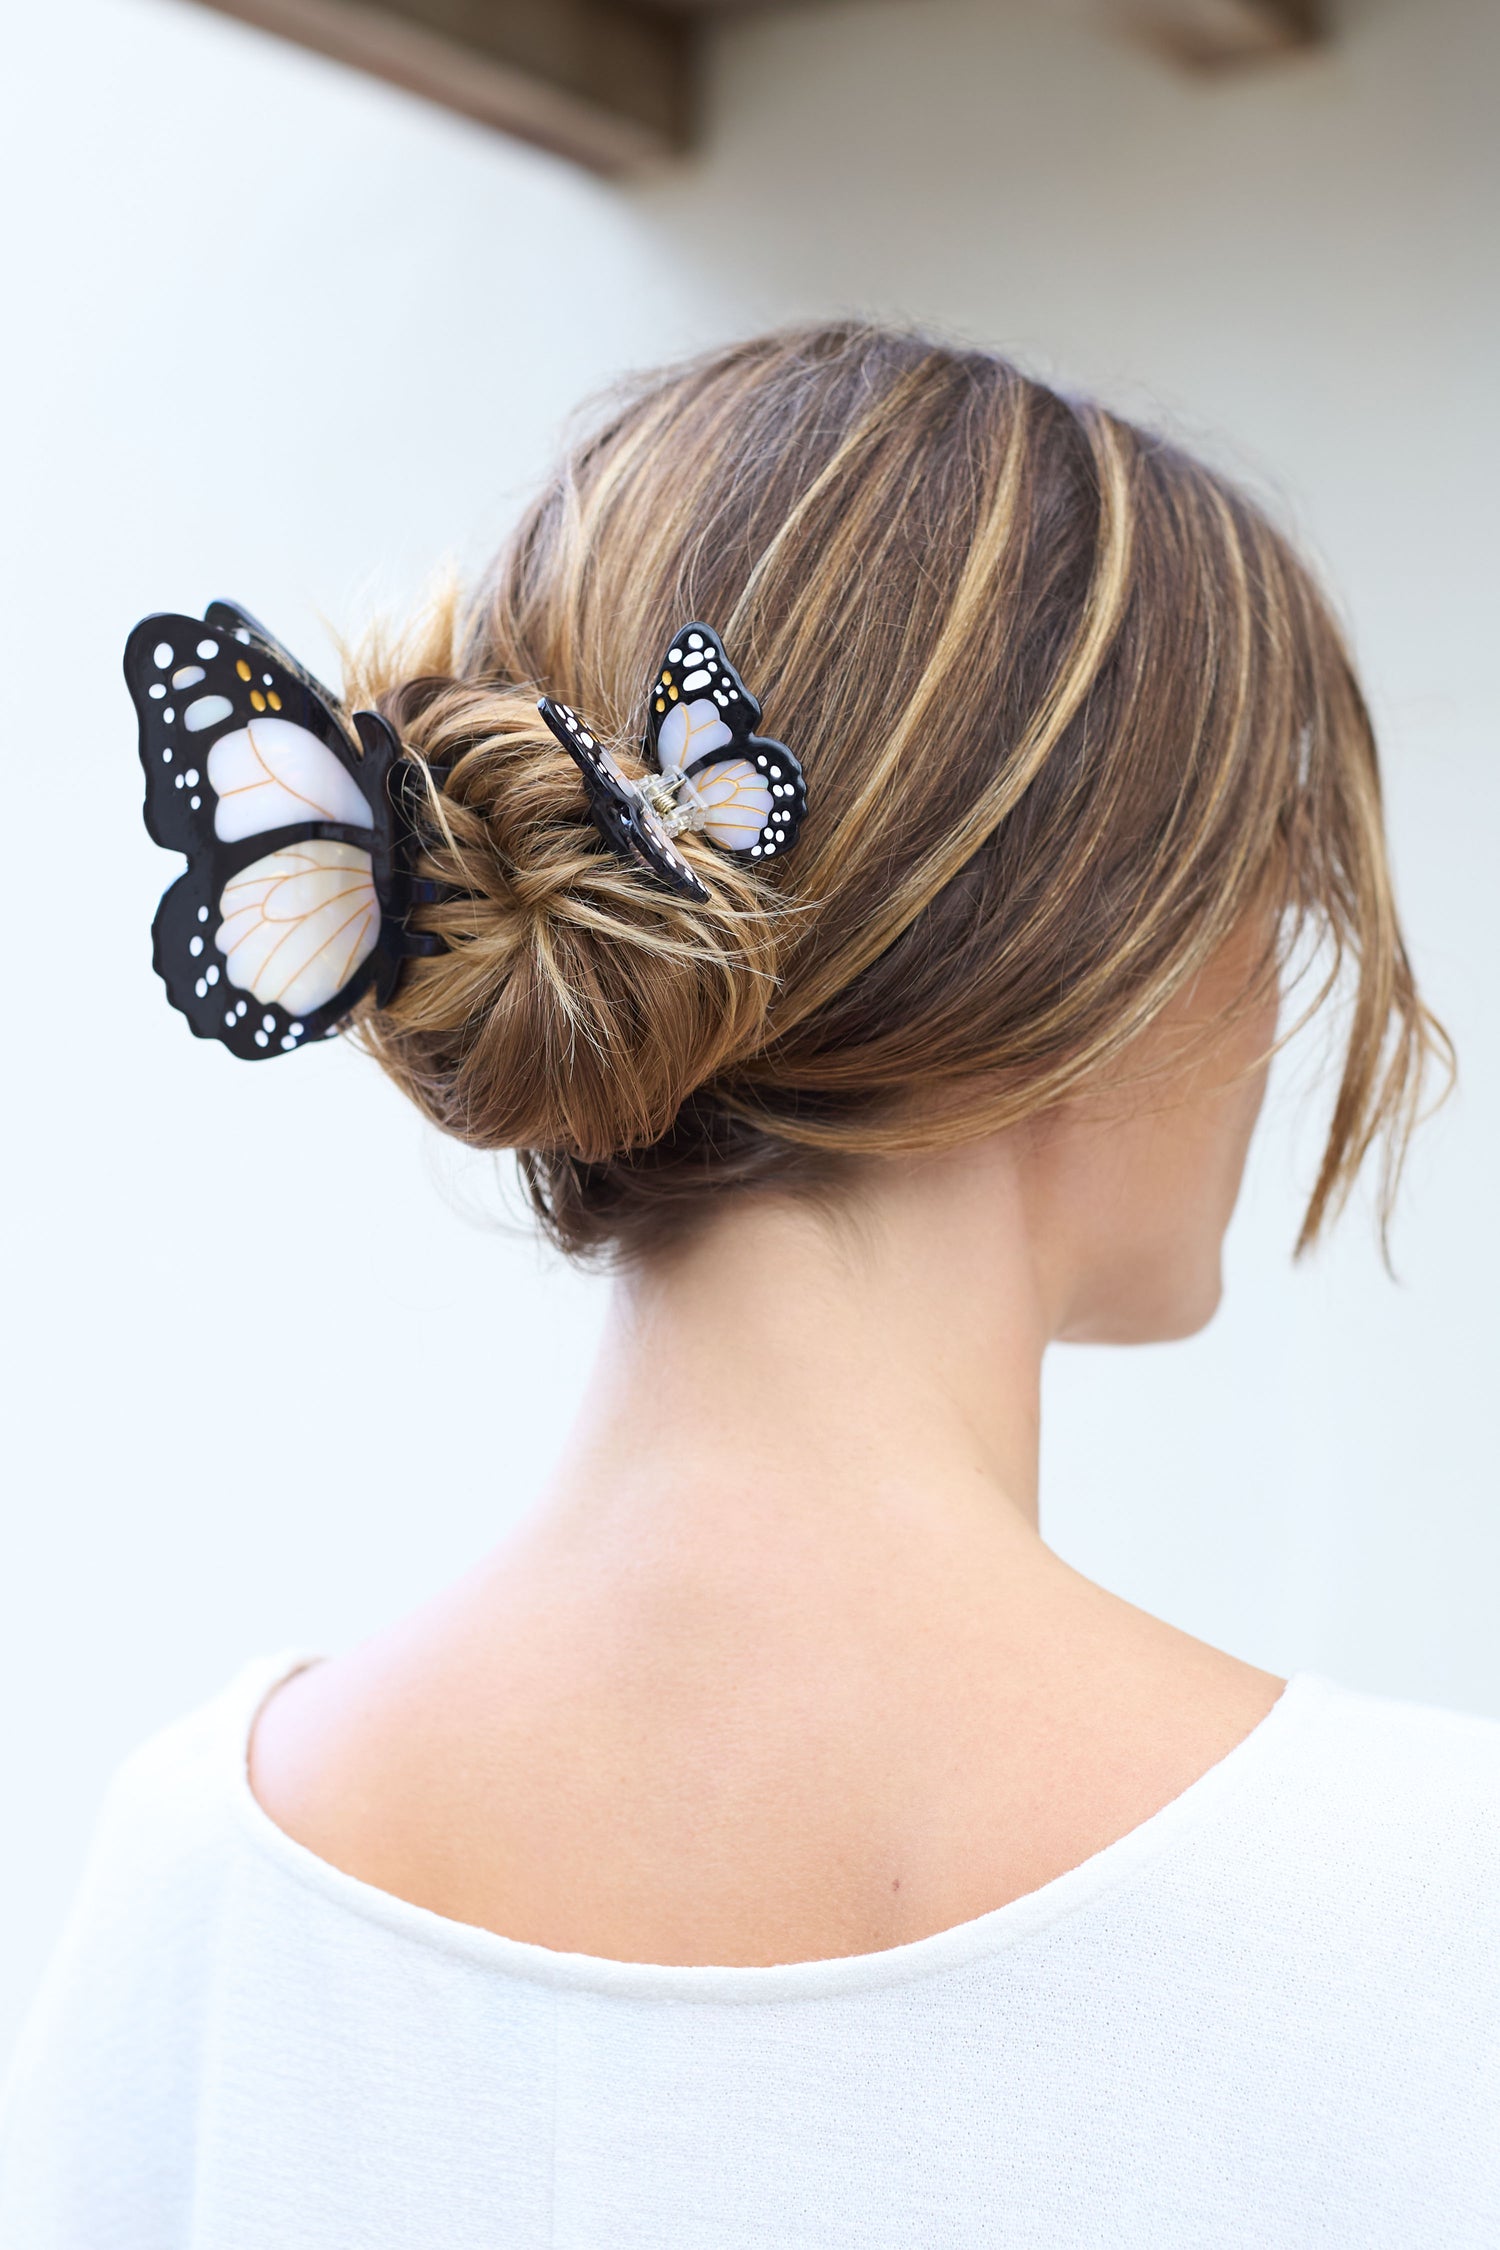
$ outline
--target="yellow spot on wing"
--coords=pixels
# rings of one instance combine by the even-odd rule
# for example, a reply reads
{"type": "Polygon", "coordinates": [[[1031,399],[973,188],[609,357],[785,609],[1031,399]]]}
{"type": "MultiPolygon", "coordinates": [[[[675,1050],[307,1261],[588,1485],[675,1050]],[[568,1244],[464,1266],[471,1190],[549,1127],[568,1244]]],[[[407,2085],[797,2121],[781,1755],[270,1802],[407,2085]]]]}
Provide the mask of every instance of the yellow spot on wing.
{"type": "Polygon", "coordinates": [[[267,708],[265,696],[257,689],[251,689],[251,701],[254,708],[257,712],[264,712],[267,708]]]}
{"type": "Polygon", "coordinates": [[[247,662],[243,658],[237,661],[236,668],[237,674],[242,680],[247,681],[251,678],[251,670],[247,662]]]}

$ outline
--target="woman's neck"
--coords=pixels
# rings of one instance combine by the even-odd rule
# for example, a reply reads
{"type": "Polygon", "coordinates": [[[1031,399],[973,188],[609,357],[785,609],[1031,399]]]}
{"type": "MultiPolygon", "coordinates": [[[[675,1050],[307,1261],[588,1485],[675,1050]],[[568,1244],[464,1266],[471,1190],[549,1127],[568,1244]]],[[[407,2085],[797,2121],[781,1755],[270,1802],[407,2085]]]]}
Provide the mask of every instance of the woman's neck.
{"type": "Polygon", "coordinates": [[[653,1522],[679,1540],[694,1522],[714,1534],[725,1516],[799,1525],[799,1545],[819,1526],[845,1548],[875,1512],[905,1518],[916,1537],[945,1515],[975,1529],[1036,1532],[1039,1371],[1051,1324],[1019,1166],[987,1150],[981,1194],[973,1152],[881,1168],[878,1193],[857,1194],[830,1211],[787,1199],[742,1199],[680,1250],[619,1285],[605,1345],[547,1514],[583,1526],[616,1517],[635,1545],[653,1522]]]}
{"type": "Polygon", "coordinates": [[[1170,1798],[1264,1714],[1279,1684],[1146,1617],[1081,1579],[1047,1550],[1036,1529],[1038,1375],[1044,1346],[1066,1310],[1067,1265],[1032,1223],[1037,1202],[1003,1148],[881,1168],[879,1193],[842,1205],[837,1219],[785,1202],[739,1202],[691,1244],[625,1285],[580,1424],[549,1496],[483,1567],[381,1640],[302,1675],[261,1717],[253,1778],[272,1815],[321,1856],[416,1903],[550,1946],[637,1959],[754,1962],[875,1949],[979,1914],[1084,1858],[1170,1798]]]}

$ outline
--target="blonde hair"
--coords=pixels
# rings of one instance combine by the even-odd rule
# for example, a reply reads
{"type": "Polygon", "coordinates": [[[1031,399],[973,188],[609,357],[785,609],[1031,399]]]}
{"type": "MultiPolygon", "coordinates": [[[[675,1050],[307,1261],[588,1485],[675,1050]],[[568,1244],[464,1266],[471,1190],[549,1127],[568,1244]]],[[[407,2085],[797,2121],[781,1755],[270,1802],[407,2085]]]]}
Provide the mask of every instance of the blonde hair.
{"type": "Polygon", "coordinates": [[[362,1013],[361,1034],[393,1077],[441,1127],[482,1148],[517,1150],[535,1207],[565,1249],[634,1255],[676,1231],[725,1189],[827,1181],[848,1157],[948,1145],[1049,1111],[1126,1054],[1226,941],[1269,903],[1283,949],[1311,930],[1350,997],[1342,1073],[1300,1242],[1311,1242],[1383,1134],[1387,1208],[1428,1060],[1447,1043],[1417,994],[1392,903],[1372,727],[1336,622],[1308,571],[1258,509],[1217,474],[1096,405],[1062,397],[995,355],[852,322],[761,337],[637,382],[574,447],[470,601],[449,596],[399,642],[373,640],[353,662],[350,694],[383,710],[414,755],[448,772],[431,783],[425,872],[452,890],[420,918],[447,950],[411,965],[391,1005],[362,1013]],[[535,713],[543,691],[577,707],[633,773],[648,684],[672,630],[692,616],[708,619],[808,776],[809,812],[797,853],[769,870],[681,839],[713,896],[706,906],[666,895],[607,852],[588,818],[579,775],[535,713]]]}

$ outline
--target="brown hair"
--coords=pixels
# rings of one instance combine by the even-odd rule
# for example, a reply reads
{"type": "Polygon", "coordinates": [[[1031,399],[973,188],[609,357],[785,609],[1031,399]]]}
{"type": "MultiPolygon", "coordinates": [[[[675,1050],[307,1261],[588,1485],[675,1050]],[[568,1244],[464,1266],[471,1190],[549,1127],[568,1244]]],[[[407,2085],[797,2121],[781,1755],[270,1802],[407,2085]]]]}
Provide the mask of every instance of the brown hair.
{"type": "Polygon", "coordinates": [[[847,1156],[947,1145],[1048,1111],[1125,1053],[1253,910],[1271,903],[1284,948],[1309,930],[1328,942],[1320,1001],[1347,968],[1350,1019],[1331,1127],[1300,1239],[1310,1242],[1383,1132],[1387,1207],[1427,1059],[1447,1042],[1418,999],[1391,900],[1372,727],[1335,621],[1307,570],[1255,506],[1198,462],[1095,405],[1060,396],[997,356],[852,322],[763,337],[646,378],[619,397],[564,462],[471,601],[444,600],[399,644],[373,641],[353,663],[352,694],[383,709],[416,756],[451,769],[432,793],[428,872],[457,894],[420,917],[448,949],[412,965],[390,1006],[362,1015],[363,1038],[435,1122],[475,1146],[516,1149],[536,1209],[565,1249],[638,1254],[730,1188],[825,1181],[847,1156]],[[576,705],[630,773],[665,638],[689,616],[708,620],[807,773],[810,809],[797,853],[771,868],[732,861],[692,834],[680,840],[713,894],[706,907],[665,894],[606,851],[588,817],[579,774],[536,715],[542,691],[576,705]]]}

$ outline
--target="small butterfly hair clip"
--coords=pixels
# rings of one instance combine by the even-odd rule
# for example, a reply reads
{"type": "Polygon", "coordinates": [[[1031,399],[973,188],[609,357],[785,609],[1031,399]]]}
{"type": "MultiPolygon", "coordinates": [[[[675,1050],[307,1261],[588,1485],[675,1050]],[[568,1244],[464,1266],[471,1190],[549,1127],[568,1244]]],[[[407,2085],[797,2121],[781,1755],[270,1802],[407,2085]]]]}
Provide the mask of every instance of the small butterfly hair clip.
{"type": "Polygon", "coordinates": [[[439,896],[437,886],[415,878],[416,819],[426,791],[425,770],[404,755],[387,722],[370,710],[351,715],[244,610],[219,600],[198,620],[175,614],[153,614],[135,627],[126,644],[123,670],[138,717],[147,830],[160,846],[186,855],[187,869],[163,895],[153,923],[154,963],[172,1003],[199,1037],[215,1039],[244,1060],[268,1059],[335,1032],[368,988],[385,1004],[409,958],[441,951],[441,941],[406,926],[411,908],[439,896]]]}
{"type": "Polygon", "coordinates": [[[591,817],[610,848],[677,894],[704,903],[711,894],[672,840],[685,831],[699,832],[732,857],[757,862],[773,859],[794,846],[808,805],[801,763],[784,744],[756,733],[762,710],[731,665],[716,631],[701,623],[688,623],[674,635],[650,686],[641,759],[648,770],[639,781],[630,780],[575,711],[545,696],[538,706],[545,723],[582,772],[591,817]]]}

